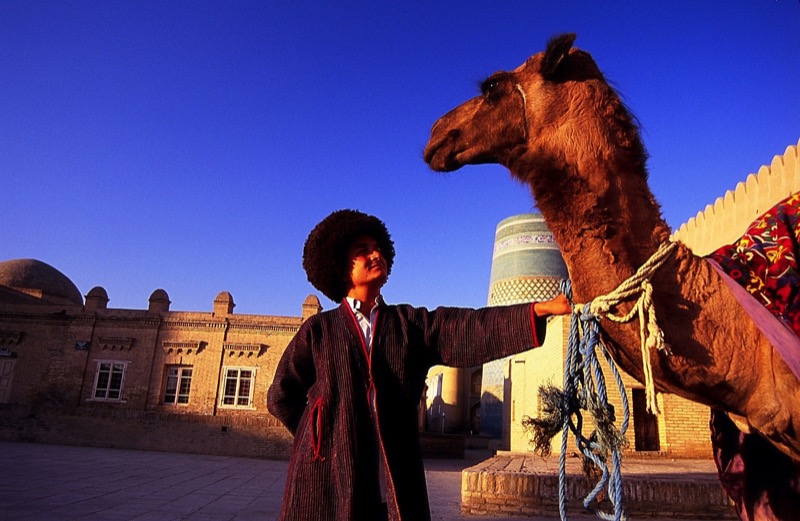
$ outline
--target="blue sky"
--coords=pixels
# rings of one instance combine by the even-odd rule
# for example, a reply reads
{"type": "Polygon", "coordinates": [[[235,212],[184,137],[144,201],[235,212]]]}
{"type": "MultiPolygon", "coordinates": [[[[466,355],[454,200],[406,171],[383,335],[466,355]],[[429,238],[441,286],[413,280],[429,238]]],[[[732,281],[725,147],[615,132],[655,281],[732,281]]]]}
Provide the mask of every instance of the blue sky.
{"type": "Polygon", "coordinates": [[[164,288],[170,296],[173,310],[209,311],[218,292],[231,291],[239,313],[298,315],[303,298],[314,292],[301,268],[302,245],[311,228],[334,209],[353,208],[379,215],[391,230],[398,252],[386,300],[432,307],[439,305],[480,306],[486,303],[495,227],[504,217],[535,210],[528,191],[499,166],[474,166],[446,175],[432,173],[420,158],[434,120],[477,92],[477,82],[496,70],[515,68],[559,32],[577,32],[576,46],[590,52],[640,121],[648,152],[651,186],[668,222],[675,228],[800,139],[800,4],[797,0],[659,1],[342,1],[338,2],[172,1],[58,1],[0,0],[0,178],[4,188],[0,259],[33,258],[49,263],[70,277],[84,295],[94,286],[106,287],[112,308],[144,308],[153,289],[164,288]]]}

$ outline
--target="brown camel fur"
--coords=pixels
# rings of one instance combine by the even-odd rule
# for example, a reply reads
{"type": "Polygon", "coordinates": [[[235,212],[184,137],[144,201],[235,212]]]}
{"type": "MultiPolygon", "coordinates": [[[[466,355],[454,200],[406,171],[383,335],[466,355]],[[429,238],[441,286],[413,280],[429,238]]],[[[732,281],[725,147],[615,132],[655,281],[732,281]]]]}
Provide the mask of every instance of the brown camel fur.
{"type": "MultiPolygon", "coordinates": [[[[647,184],[646,155],[634,121],[589,54],[572,47],[574,34],[551,39],[546,51],[533,56],[513,71],[495,73],[482,83],[482,93],[444,115],[434,125],[423,158],[436,171],[453,171],[467,164],[498,163],[507,167],[514,177],[529,185],[539,208],[559,244],[570,275],[575,302],[586,302],[609,292],[634,273],[672,234],[647,184]]],[[[800,459],[800,386],[796,377],[737,302],[716,271],[681,243],[652,279],[655,310],[672,354],[651,352],[655,388],[728,412],[742,428],[757,431],[798,464],[800,459]]],[[[618,364],[638,381],[644,381],[638,324],[619,324],[602,321],[604,341],[618,364]]]]}

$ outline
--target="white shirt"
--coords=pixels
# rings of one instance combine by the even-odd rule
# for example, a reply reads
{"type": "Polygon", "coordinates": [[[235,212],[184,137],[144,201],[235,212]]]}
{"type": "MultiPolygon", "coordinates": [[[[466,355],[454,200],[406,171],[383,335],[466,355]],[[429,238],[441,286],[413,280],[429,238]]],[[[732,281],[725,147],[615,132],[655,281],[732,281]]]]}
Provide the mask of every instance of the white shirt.
{"type": "Polygon", "coordinates": [[[376,299],[375,306],[369,311],[369,317],[367,317],[361,308],[363,307],[363,303],[360,301],[350,297],[345,297],[353,312],[361,329],[363,338],[369,354],[371,349],[372,335],[379,306],[382,302],[382,296],[379,295],[376,299]]]}

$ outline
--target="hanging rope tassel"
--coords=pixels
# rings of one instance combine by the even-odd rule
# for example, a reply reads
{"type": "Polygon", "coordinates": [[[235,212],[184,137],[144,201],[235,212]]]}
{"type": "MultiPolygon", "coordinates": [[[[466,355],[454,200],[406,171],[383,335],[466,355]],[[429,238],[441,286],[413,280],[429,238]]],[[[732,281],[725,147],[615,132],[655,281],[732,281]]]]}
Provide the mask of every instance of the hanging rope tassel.
{"type": "MultiPolygon", "coordinates": [[[[628,428],[630,415],[628,402],[621,376],[610,356],[600,341],[598,319],[590,310],[590,306],[586,304],[581,312],[575,311],[571,321],[564,377],[564,398],[562,402],[562,437],[559,478],[559,512],[562,520],[566,521],[566,463],[567,445],[570,431],[574,435],[578,451],[602,473],[599,480],[583,501],[584,508],[602,519],[619,521],[628,519],[623,507],[623,495],[621,473],[621,452],[626,444],[625,434],[628,428]],[[614,379],[621,398],[623,417],[621,427],[617,429],[614,409],[608,400],[605,378],[598,355],[598,350],[607,364],[614,379]],[[582,430],[583,423],[581,410],[587,410],[593,418],[595,429],[589,437],[584,436],[582,430]],[[603,491],[611,503],[613,512],[609,513],[598,508],[603,491]],[[607,463],[611,455],[611,469],[607,463]]],[[[562,292],[572,301],[570,284],[566,280],[562,285],[562,292]]]]}

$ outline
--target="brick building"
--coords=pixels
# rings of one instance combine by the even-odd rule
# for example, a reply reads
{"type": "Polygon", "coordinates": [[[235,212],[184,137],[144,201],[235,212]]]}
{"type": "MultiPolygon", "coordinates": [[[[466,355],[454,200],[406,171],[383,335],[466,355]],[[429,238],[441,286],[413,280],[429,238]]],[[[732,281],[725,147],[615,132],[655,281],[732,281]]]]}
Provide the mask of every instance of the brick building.
{"type": "Polygon", "coordinates": [[[277,361],[304,319],[322,309],[318,298],[310,295],[303,303],[300,317],[235,315],[233,297],[223,290],[214,300],[211,312],[171,311],[168,294],[160,288],[152,293],[146,310],[109,309],[107,292],[101,287],[91,289],[84,300],[71,280],[55,268],[37,260],[23,259],[0,262],[0,438],[34,441],[281,458],[287,456],[291,437],[266,411],[266,391],[273,377],[277,361]]]}

